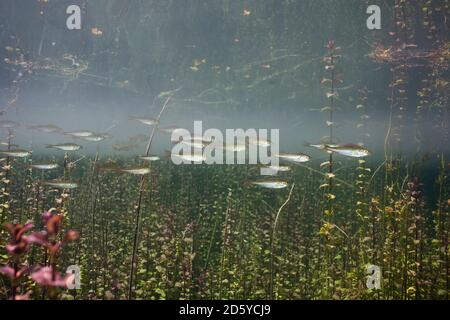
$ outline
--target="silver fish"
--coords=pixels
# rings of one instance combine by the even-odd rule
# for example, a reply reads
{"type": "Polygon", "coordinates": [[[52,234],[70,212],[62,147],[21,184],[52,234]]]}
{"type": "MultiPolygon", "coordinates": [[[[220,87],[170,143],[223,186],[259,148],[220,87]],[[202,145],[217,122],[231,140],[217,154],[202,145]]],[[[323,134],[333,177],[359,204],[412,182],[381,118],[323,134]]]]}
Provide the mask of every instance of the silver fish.
{"type": "Polygon", "coordinates": [[[311,160],[310,156],[300,153],[278,153],[280,154],[275,154],[274,156],[284,160],[289,161],[300,163],[307,162],[311,160]]]}
{"type": "Polygon", "coordinates": [[[6,141],[0,141],[0,145],[5,146],[14,147],[18,148],[16,147],[20,147],[16,144],[12,144],[6,141]]]}
{"type": "Polygon", "coordinates": [[[261,139],[257,138],[259,139],[249,139],[249,144],[257,145],[261,147],[266,147],[266,148],[271,146],[271,142],[269,140],[261,139]]]}
{"type": "Polygon", "coordinates": [[[28,126],[28,129],[35,130],[47,133],[62,132],[62,129],[54,125],[50,124],[46,125],[40,125],[28,126]]]}
{"type": "Polygon", "coordinates": [[[321,150],[325,150],[327,146],[332,147],[336,147],[339,145],[335,144],[331,144],[320,143],[316,144],[306,144],[306,146],[307,146],[321,150]]]}
{"type": "Polygon", "coordinates": [[[44,181],[43,184],[47,186],[64,189],[74,189],[78,187],[78,183],[74,182],[67,181],[63,180],[54,180],[52,181],[44,181]]]}
{"type": "Polygon", "coordinates": [[[79,130],[81,131],[78,131],[64,132],[65,135],[67,135],[78,138],[83,138],[92,136],[96,133],[89,131],[79,130]]]}
{"type": "Polygon", "coordinates": [[[286,172],[291,171],[291,167],[287,166],[269,165],[271,166],[265,166],[264,168],[268,169],[273,175],[277,174],[279,172],[286,172]]]}
{"type": "Polygon", "coordinates": [[[27,150],[20,149],[17,149],[13,150],[2,150],[1,149],[0,154],[11,157],[23,158],[31,155],[32,152],[27,150]]]}
{"type": "Polygon", "coordinates": [[[244,144],[237,143],[235,144],[230,144],[218,145],[218,148],[221,149],[228,151],[235,152],[240,152],[245,151],[247,146],[244,144]]]}
{"type": "Polygon", "coordinates": [[[94,134],[90,136],[80,138],[86,141],[95,142],[99,142],[104,140],[108,138],[109,136],[106,134],[98,134],[94,133],[94,134]]]}
{"type": "Polygon", "coordinates": [[[182,128],[175,126],[168,126],[166,127],[158,128],[158,130],[164,133],[172,134],[173,133],[178,130],[181,130],[182,128]]]}
{"type": "Polygon", "coordinates": [[[41,163],[39,164],[31,164],[30,163],[29,168],[41,170],[50,170],[58,168],[60,166],[56,163],[41,163]]]}
{"type": "Polygon", "coordinates": [[[351,157],[355,157],[357,158],[369,156],[371,153],[369,150],[359,145],[355,144],[344,144],[346,145],[330,146],[328,145],[324,148],[328,151],[329,151],[346,156],[351,157]]]}
{"type": "Polygon", "coordinates": [[[121,172],[128,173],[136,175],[142,175],[149,174],[150,172],[150,168],[146,167],[131,167],[129,168],[122,168],[118,170],[121,172]]]}
{"type": "Polygon", "coordinates": [[[273,189],[282,189],[287,187],[288,186],[288,182],[283,180],[267,179],[263,179],[265,180],[251,181],[250,183],[264,188],[273,189]]]}
{"type": "Polygon", "coordinates": [[[132,136],[127,139],[131,142],[148,142],[149,138],[149,136],[142,134],[138,134],[133,136],[132,136]]]}
{"type": "Polygon", "coordinates": [[[0,127],[3,128],[14,128],[19,126],[20,124],[16,122],[7,120],[2,120],[4,121],[0,121],[0,127]]]}
{"type": "Polygon", "coordinates": [[[194,148],[201,149],[207,146],[211,143],[210,141],[206,141],[201,138],[197,139],[198,138],[191,138],[193,139],[185,140],[184,139],[179,142],[180,143],[187,146],[194,148]]]}
{"type": "Polygon", "coordinates": [[[112,146],[113,150],[118,151],[129,151],[137,147],[137,145],[135,144],[122,144],[118,143],[120,144],[115,144],[112,146]]]}
{"type": "Polygon", "coordinates": [[[202,154],[193,153],[191,154],[179,154],[171,153],[169,152],[168,156],[171,157],[179,158],[180,159],[184,162],[195,162],[199,163],[205,161],[206,161],[206,157],[202,154]]]}
{"type": "Polygon", "coordinates": [[[148,125],[150,126],[158,124],[158,120],[154,118],[150,117],[132,117],[131,120],[139,121],[140,122],[146,125],[148,125]]]}
{"type": "Polygon", "coordinates": [[[109,161],[103,164],[97,164],[96,166],[98,170],[102,171],[111,172],[120,171],[120,169],[115,161],[109,161]]]}
{"type": "Polygon", "coordinates": [[[72,143],[65,143],[61,144],[49,144],[45,147],[49,148],[53,148],[58,149],[64,151],[74,151],[78,150],[82,148],[82,146],[72,143]]]}
{"type": "Polygon", "coordinates": [[[156,161],[160,160],[160,157],[158,156],[152,155],[148,155],[150,156],[141,156],[137,157],[141,160],[146,161],[156,161]]]}

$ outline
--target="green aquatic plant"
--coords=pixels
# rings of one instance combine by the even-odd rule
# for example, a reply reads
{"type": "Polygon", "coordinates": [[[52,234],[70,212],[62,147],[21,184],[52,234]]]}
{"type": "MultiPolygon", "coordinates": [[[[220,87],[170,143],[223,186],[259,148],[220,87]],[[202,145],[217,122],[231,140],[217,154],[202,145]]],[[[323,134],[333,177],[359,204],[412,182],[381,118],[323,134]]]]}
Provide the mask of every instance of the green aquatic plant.
{"type": "MultiPolygon", "coordinates": [[[[10,186],[11,170],[12,168],[11,163],[12,161],[9,156],[6,156],[5,164],[2,168],[2,172],[0,174],[2,177],[2,186],[1,193],[2,203],[0,207],[0,218],[1,216],[0,222],[3,224],[9,219],[14,217],[9,217],[10,213],[10,199],[9,201],[10,193],[10,186]]],[[[11,129],[8,129],[7,144],[7,150],[10,150],[12,142],[11,140],[13,136],[11,129]]]]}

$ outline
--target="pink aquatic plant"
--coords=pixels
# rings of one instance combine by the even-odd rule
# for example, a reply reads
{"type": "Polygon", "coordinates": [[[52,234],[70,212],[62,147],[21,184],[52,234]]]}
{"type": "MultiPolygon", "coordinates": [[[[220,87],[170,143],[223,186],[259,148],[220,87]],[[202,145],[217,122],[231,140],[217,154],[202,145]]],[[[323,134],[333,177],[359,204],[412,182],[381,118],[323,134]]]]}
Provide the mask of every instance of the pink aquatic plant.
{"type": "Polygon", "coordinates": [[[33,243],[44,247],[48,249],[51,258],[53,258],[59,251],[64,244],[78,239],[79,235],[77,231],[72,230],[68,230],[65,235],[62,241],[56,240],[61,228],[61,225],[63,216],[60,214],[52,214],[47,211],[42,214],[42,218],[45,226],[45,230],[34,232],[27,236],[25,240],[28,243],[33,243]]]}
{"type": "Polygon", "coordinates": [[[10,280],[11,286],[11,299],[15,300],[16,296],[16,289],[22,276],[27,273],[28,269],[26,266],[21,266],[20,262],[20,258],[24,253],[28,251],[29,245],[30,244],[26,241],[26,237],[25,233],[32,228],[33,228],[33,224],[29,223],[24,224],[26,225],[16,224],[5,224],[5,228],[9,231],[10,235],[10,241],[5,245],[6,250],[10,257],[10,264],[0,268],[0,273],[6,276],[10,280]]]}
{"type": "Polygon", "coordinates": [[[22,277],[28,270],[26,267],[23,267],[19,269],[16,268],[16,269],[10,266],[4,266],[0,268],[0,272],[12,281],[14,281],[22,277]]]}
{"type": "Polygon", "coordinates": [[[10,240],[5,247],[10,257],[10,263],[0,268],[0,273],[10,280],[11,286],[11,299],[16,300],[29,300],[30,292],[21,295],[16,293],[21,278],[32,269],[31,277],[36,283],[47,288],[67,287],[67,283],[73,281],[74,274],[63,277],[60,273],[56,271],[56,259],[63,245],[79,238],[79,232],[72,230],[68,230],[61,241],[59,236],[62,228],[62,223],[63,215],[49,211],[45,211],[42,215],[42,219],[44,226],[44,230],[34,232],[27,234],[25,233],[34,227],[32,223],[20,224],[5,224],[6,229],[10,232],[10,240]],[[48,254],[49,266],[39,266],[35,268],[21,265],[20,261],[23,254],[27,252],[31,244],[39,245],[44,248],[48,254]]]}
{"type": "Polygon", "coordinates": [[[28,244],[26,241],[26,236],[23,235],[34,226],[32,223],[28,223],[24,225],[18,224],[5,224],[6,229],[10,232],[10,242],[6,245],[6,249],[9,254],[13,256],[21,255],[26,252],[28,248],[28,244]]]}
{"type": "Polygon", "coordinates": [[[51,287],[67,287],[67,283],[73,281],[74,274],[62,277],[60,273],[55,271],[51,265],[46,267],[41,267],[36,271],[31,274],[32,279],[37,283],[42,286],[51,287]]]}

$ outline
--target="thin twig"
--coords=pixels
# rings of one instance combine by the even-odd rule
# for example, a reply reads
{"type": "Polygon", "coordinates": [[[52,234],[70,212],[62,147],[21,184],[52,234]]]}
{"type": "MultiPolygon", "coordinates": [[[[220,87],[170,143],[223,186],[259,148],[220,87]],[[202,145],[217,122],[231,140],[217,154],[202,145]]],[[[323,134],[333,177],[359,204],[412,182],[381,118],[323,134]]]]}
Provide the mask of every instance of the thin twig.
{"type": "Polygon", "coordinates": [[[274,289],[273,282],[273,276],[274,270],[273,266],[274,244],[277,223],[281,212],[286,205],[287,205],[291,198],[292,193],[295,186],[294,182],[292,185],[288,196],[284,203],[280,206],[276,215],[273,225],[272,237],[271,242],[271,252],[270,267],[271,271],[270,288],[271,299],[273,300],[274,298],[274,293],[273,287],[274,289]]]}
{"type": "MultiPolygon", "coordinates": [[[[136,208],[136,221],[134,233],[133,246],[131,262],[129,277],[129,284],[128,299],[131,300],[132,298],[133,285],[134,267],[136,261],[137,245],[138,235],[140,220],[141,205],[142,201],[145,181],[145,175],[142,175],[140,179],[139,194],[137,203],[136,208]]],[[[148,143],[145,155],[148,156],[149,154],[154,135],[159,124],[160,119],[170,100],[172,96],[169,96],[166,100],[162,107],[160,112],[157,117],[157,124],[153,127],[148,143]]]]}

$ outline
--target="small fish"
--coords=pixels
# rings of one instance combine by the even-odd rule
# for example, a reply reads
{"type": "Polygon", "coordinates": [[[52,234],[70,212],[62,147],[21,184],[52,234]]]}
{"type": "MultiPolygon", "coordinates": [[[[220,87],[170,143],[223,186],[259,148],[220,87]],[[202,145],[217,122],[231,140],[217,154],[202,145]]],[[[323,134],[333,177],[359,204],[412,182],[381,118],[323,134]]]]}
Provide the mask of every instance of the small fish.
{"type": "Polygon", "coordinates": [[[132,136],[127,139],[131,142],[147,142],[149,140],[149,136],[142,134],[138,134],[133,136],[132,136]]]}
{"type": "Polygon", "coordinates": [[[27,167],[34,169],[43,170],[52,170],[57,168],[60,166],[56,163],[40,163],[38,164],[31,164],[27,167]]]}
{"type": "Polygon", "coordinates": [[[257,138],[259,139],[249,139],[249,144],[257,145],[261,147],[269,147],[271,146],[271,142],[269,140],[261,139],[257,138]]]}
{"type": "Polygon", "coordinates": [[[29,126],[26,128],[33,130],[35,130],[47,133],[62,132],[62,129],[56,126],[51,124],[46,124],[48,125],[37,125],[29,126]]]}
{"type": "Polygon", "coordinates": [[[53,180],[51,181],[44,181],[43,184],[47,186],[64,189],[74,189],[78,187],[78,183],[64,180],[53,180]]]}
{"type": "Polygon", "coordinates": [[[272,165],[268,166],[263,166],[264,169],[266,169],[266,171],[265,175],[276,175],[280,172],[286,172],[291,171],[291,168],[288,166],[281,166],[275,165],[272,165]]]}
{"type": "Polygon", "coordinates": [[[112,146],[113,150],[118,151],[129,151],[137,147],[137,145],[135,144],[115,144],[112,146]]]}
{"type": "Polygon", "coordinates": [[[325,150],[327,146],[332,147],[336,147],[339,145],[335,144],[327,144],[323,143],[313,144],[306,143],[308,144],[305,144],[306,146],[314,148],[321,150],[325,150]]]}
{"type": "Polygon", "coordinates": [[[202,154],[198,153],[184,154],[178,154],[172,153],[169,151],[167,151],[166,154],[168,158],[172,158],[173,157],[181,159],[184,162],[196,162],[200,163],[201,162],[206,161],[206,157],[202,154]]]}
{"type": "Polygon", "coordinates": [[[94,134],[90,136],[80,138],[86,141],[95,142],[99,142],[104,140],[108,138],[110,136],[106,134],[100,134],[94,133],[94,134]]]}
{"type": "Polygon", "coordinates": [[[78,138],[82,138],[89,137],[95,135],[95,133],[90,131],[87,131],[82,130],[78,131],[64,132],[65,135],[67,135],[78,138]]]}
{"type": "Polygon", "coordinates": [[[101,36],[103,33],[104,32],[100,29],[96,27],[92,27],[94,28],[91,28],[91,34],[95,36],[101,36]]]}
{"type": "Polygon", "coordinates": [[[72,143],[65,143],[61,144],[50,144],[46,145],[47,148],[51,148],[58,149],[64,151],[74,151],[78,150],[82,148],[80,145],[72,143]]]}
{"type": "Polygon", "coordinates": [[[355,144],[345,144],[343,145],[332,145],[334,146],[327,145],[325,146],[325,150],[326,150],[339,154],[351,157],[357,157],[355,158],[364,157],[370,155],[371,153],[369,150],[359,145],[355,144]]]}
{"type": "Polygon", "coordinates": [[[97,164],[96,166],[99,171],[105,171],[110,172],[119,171],[120,169],[115,161],[109,161],[103,164],[97,164]]]}
{"type": "Polygon", "coordinates": [[[286,172],[291,171],[291,167],[287,166],[280,165],[282,166],[275,165],[271,165],[266,167],[267,168],[276,172],[286,172]]]}
{"type": "Polygon", "coordinates": [[[136,175],[142,175],[149,174],[150,172],[150,168],[146,167],[145,167],[135,166],[137,167],[122,168],[117,171],[128,173],[136,175]]]}
{"type": "Polygon", "coordinates": [[[160,157],[158,156],[153,155],[150,155],[146,156],[141,156],[137,157],[141,160],[146,161],[156,161],[160,160],[160,157]]]}
{"type": "MultiPolygon", "coordinates": [[[[214,137],[209,137],[197,136],[193,136],[186,140],[192,141],[196,141],[198,142],[202,141],[206,143],[210,143],[214,141],[215,140],[214,137]]],[[[174,143],[182,142],[182,140],[171,139],[171,142],[174,143]]]]}
{"type": "Polygon", "coordinates": [[[310,156],[307,155],[302,153],[282,153],[278,154],[274,154],[276,155],[274,156],[284,160],[289,161],[300,163],[307,162],[311,160],[310,156]]]}
{"type": "Polygon", "coordinates": [[[193,148],[201,149],[209,145],[211,142],[205,140],[201,138],[192,138],[187,140],[181,139],[183,140],[179,141],[172,140],[172,143],[180,143],[182,144],[190,147],[193,148]]]}
{"type": "Polygon", "coordinates": [[[192,140],[188,141],[182,141],[181,143],[191,147],[194,148],[200,149],[205,147],[209,145],[211,143],[201,140],[192,140]]]}
{"type": "Polygon", "coordinates": [[[324,161],[326,162],[322,162],[320,165],[321,168],[326,166],[330,166],[331,164],[331,162],[329,161],[324,161]]]}
{"type": "Polygon", "coordinates": [[[172,134],[174,132],[178,130],[181,130],[182,128],[175,126],[168,126],[166,127],[158,128],[158,130],[164,133],[172,134]]]}
{"type": "Polygon", "coordinates": [[[20,124],[16,122],[7,120],[2,120],[4,121],[0,121],[0,127],[3,128],[10,128],[8,129],[18,127],[20,124]]]}
{"type": "Polygon", "coordinates": [[[13,147],[15,148],[20,147],[16,144],[12,144],[6,141],[0,141],[0,145],[5,146],[13,147]]]}
{"type": "Polygon", "coordinates": [[[241,152],[246,150],[246,144],[242,144],[238,143],[236,144],[232,144],[218,145],[218,148],[221,149],[228,151],[235,152],[241,152]]]}
{"type": "Polygon", "coordinates": [[[158,124],[158,120],[152,117],[133,117],[129,119],[132,120],[138,121],[146,125],[148,125],[150,126],[158,124]]]}
{"type": "Polygon", "coordinates": [[[288,186],[288,182],[283,180],[275,179],[261,179],[263,180],[251,181],[250,183],[264,188],[273,189],[282,189],[287,187],[288,186]]]}
{"type": "Polygon", "coordinates": [[[327,98],[336,97],[338,97],[338,93],[336,92],[327,92],[326,95],[327,98]]]}
{"type": "Polygon", "coordinates": [[[32,152],[28,150],[18,149],[14,149],[16,150],[0,150],[0,154],[11,157],[16,158],[23,158],[31,155],[32,152]]]}

